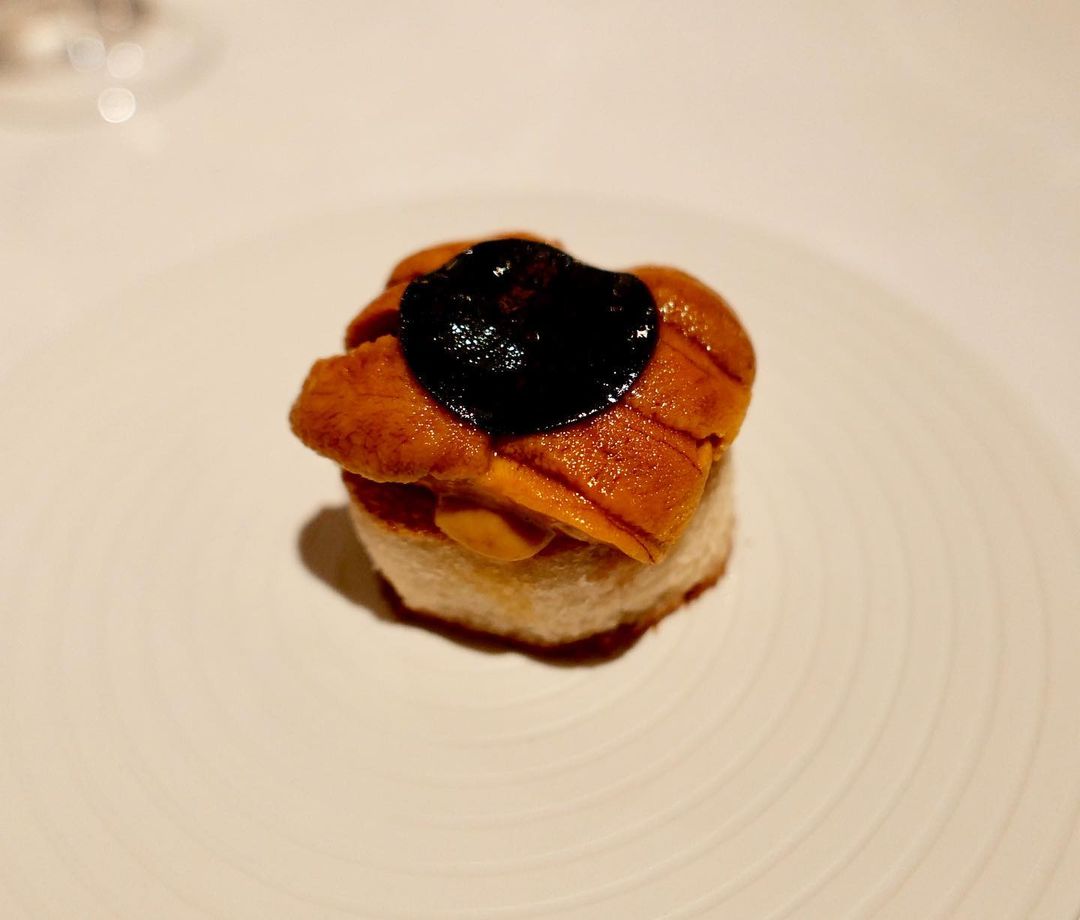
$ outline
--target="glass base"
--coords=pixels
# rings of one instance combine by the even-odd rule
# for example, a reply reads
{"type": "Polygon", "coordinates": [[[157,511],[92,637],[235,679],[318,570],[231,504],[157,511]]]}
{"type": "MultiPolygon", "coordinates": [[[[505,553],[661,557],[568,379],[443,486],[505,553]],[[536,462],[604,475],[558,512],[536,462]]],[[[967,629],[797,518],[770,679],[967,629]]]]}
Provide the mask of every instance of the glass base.
{"type": "Polygon", "coordinates": [[[121,124],[183,89],[208,63],[209,44],[206,36],[195,24],[167,9],[135,2],[72,2],[68,0],[9,0],[0,27],[0,122],[57,128],[94,121],[121,124]]]}

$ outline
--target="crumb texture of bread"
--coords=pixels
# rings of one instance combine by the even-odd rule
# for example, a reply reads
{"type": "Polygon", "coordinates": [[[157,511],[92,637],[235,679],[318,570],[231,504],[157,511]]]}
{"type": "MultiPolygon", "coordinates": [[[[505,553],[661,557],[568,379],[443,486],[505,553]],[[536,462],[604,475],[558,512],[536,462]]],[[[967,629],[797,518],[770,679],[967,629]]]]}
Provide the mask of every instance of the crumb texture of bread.
{"type": "Polygon", "coordinates": [[[406,608],[476,631],[503,636],[528,645],[553,648],[623,627],[641,625],[642,629],[676,608],[697,589],[714,582],[724,569],[733,541],[732,465],[729,452],[712,470],[699,505],[688,526],[663,561],[652,565],[634,560],[613,547],[566,540],[528,559],[509,563],[486,559],[450,540],[432,527],[404,526],[399,519],[390,519],[371,498],[371,490],[350,491],[350,511],[354,528],[374,564],[394,588],[406,608]]]}

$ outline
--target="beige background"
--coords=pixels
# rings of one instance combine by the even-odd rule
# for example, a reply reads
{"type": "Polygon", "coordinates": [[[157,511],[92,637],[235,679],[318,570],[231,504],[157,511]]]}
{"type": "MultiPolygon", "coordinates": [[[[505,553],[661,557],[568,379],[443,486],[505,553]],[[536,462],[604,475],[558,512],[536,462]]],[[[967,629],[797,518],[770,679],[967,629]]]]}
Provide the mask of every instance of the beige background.
{"type": "Polygon", "coordinates": [[[1080,104],[1079,6],[1067,0],[1026,3],[987,2],[529,3],[200,2],[175,0],[210,35],[216,61],[193,87],[172,101],[145,107],[126,125],[87,124],[76,130],[45,130],[8,121],[0,134],[0,253],[4,284],[0,369],[114,292],[165,265],[313,214],[353,209],[369,201],[504,189],[608,194],[682,205],[754,224],[800,241],[890,288],[933,316],[991,363],[1080,461],[1080,388],[1075,381],[1074,355],[1080,336],[1080,104]]]}

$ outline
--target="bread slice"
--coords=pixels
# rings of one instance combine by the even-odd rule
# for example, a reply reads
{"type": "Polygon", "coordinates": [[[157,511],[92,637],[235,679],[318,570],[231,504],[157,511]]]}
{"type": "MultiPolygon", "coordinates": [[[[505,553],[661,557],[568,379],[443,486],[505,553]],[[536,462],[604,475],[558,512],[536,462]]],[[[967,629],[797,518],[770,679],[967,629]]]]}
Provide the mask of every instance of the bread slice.
{"type": "Polygon", "coordinates": [[[639,563],[613,547],[560,537],[533,558],[505,563],[483,557],[447,538],[431,521],[435,498],[422,487],[375,483],[346,473],[353,527],[376,567],[389,582],[406,611],[534,648],[561,649],[586,642],[598,650],[630,640],[718,579],[723,572],[733,543],[732,467],[729,452],[713,468],[700,503],[685,532],[663,561],[653,564],[639,563]]]}

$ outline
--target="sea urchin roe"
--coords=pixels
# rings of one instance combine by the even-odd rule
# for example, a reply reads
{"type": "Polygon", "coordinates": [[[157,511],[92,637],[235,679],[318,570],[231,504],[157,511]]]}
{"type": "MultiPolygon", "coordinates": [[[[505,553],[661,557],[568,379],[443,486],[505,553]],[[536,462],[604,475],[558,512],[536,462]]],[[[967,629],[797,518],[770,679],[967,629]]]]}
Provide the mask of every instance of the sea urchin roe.
{"type": "Polygon", "coordinates": [[[460,544],[485,557],[502,561],[519,561],[533,556],[549,543],[555,534],[552,530],[534,525],[518,515],[488,507],[467,498],[444,495],[439,497],[434,514],[434,523],[443,533],[460,544]]]}
{"type": "Polygon", "coordinates": [[[736,437],[746,411],[755,374],[754,349],[732,309],[718,293],[684,272],[664,266],[641,266],[621,275],[589,268],[542,241],[515,238],[449,243],[407,258],[386,288],[349,326],[345,354],[315,362],[291,413],[292,428],[306,444],[344,467],[354,498],[361,482],[384,498],[394,526],[450,538],[478,553],[502,559],[519,558],[540,549],[552,532],[612,546],[643,564],[663,560],[696,510],[711,469],[736,437]],[[411,312],[413,344],[423,353],[425,334],[434,342],[421,360],[404,355],[406,313],[411,312]],[[577,401],[597,379],[607,388],[590,407],[577,401]],[[455,393],[478,397],[469,416],[469,402],[447,405],[455,393]],[[448,370],[447,390],[438,393],[438,371],[448,370]],[[624,376],[612,384],[611,368],[624,376]],[[402,304],[410,288],[416,300],[402,304]]]}
{"type": "Polygon", "coordinates": [[[438,269],[410,282],[400,301],[400,344],[412,373],[434,399],[454,414],[491,435],[520,435],[544,432],[588,419],[610,408],[633,386],[654,353],[660,320],[650,288],[634,275],[593,268],[544,243],[514,238],[482,242],[463,252],[438,269]]]}

